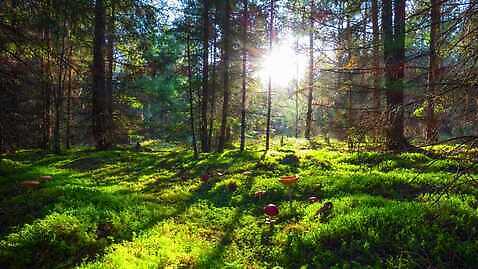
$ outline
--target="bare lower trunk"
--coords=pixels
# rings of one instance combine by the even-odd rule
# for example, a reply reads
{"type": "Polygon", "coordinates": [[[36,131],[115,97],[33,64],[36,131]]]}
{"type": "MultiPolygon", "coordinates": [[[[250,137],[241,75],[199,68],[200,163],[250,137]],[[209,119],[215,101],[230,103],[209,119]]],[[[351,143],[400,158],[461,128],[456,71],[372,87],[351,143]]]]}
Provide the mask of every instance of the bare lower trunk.
{"type": "Polygon", "coordinates": [[[387,125],[385,129],[386,143],[387,149],[392,150],[401,150],[406,149],[409,145],[404,135],[404,112],[403,101],[404,97],[403,90],[404,68],[405,60],[405,0],[394,0],[393,10],[394,24],[392,24],[392,5],[391,1],[384,1],[383,17],[382,17],[384,37],[384,47],[385,73],[386,82],[385,83],[387,103],[388,108],[387,115],[387,125]]]}
{"type": "Polygon", "coordinates": [[[65,56],[65,42],[67,34],[66,33],[67,22],[66,17],[66,9],[64,12],[65,17],[63,23],[62,35],[60,53],[58,60],[58,76],[57,87],[55,95],[55,119],[53,151],[58,154],[61,150],[61,125],[63,113],[63,104],[64,82],[64,77],[65,77],[63,73],[65,68],[64,60],[65,56]]]}
{"type": "Polygon", "coordinates": [[[105,41],[105,35],[106,13],[103,0],[96,0],[95,11],[95,31],[94,42],[93,65],[93,135],[95,140],[96,148],[100,150],[104,150],[109,148],[112,146],[110,130],[108,129],[111,118],[108,107],[109,97],[105,88],[105,59],[104,55],[105,41]]]}
{"type": "MultiPolygon", "coordinates": [[[[272,79],[270,73],[269,76],[268,81],[267,102],[267,108],[266,129],[266,145],[265,150],[268,151],[270,147],[270,143],[271,121],[271,103],[272,93],[271,95],[272,89],[272,79]]],[[[274,32],[273,26],[274,12],[274,0],[271,0],[270,14],[269,29],[269,52],[273,51],[272,50],[272,44],[274,32]]]]}
{"type": "Polygon", "coordinates": [[[436,88],[435,86],[440,79],[439,76],[440,61],[439,54],[439,45],[441,18],[441,0],[431,0],[431,21],[430,44],[430,52],[428,81],[428,85],[426,115],[426,139],[428,143],[434,143],[438,141],[438,136],[437,121],[435,113],[435,104],[436,88]]]}
{"type": "Polygon", "coordinates": [[[314,10],[314,1],[311,1],[310,5],[311,11],[310,9],[309,42],[309,74],[308,89],[307,108],[306,121],[305,138],[310,139],[311,135],[312,121],[312,104],[313,98],[314,76],[314,37],[313,33],[314,29],[314,20],[313,16],[314,10]]]}
{"type": "Polygon", "coordinates": [[[224,149],[226,141],[226,136],[227,122],[230,98],[229,71],[230,44],[230,10],[231,8],[229,0],[226,0],[225,7],[224,35],[224,90],[223,103],[221,124],[219,141],[218,146],[218,152],[222,152],[224,149]]]}
{"type": "Polygon", "coordinates": [[[188,93],[189,105],[190,119],[190,123],[192,135],[192,144],[195,158],[196,157],[198,156],[198,151],[196,138],[195,125],[194,111],[193,102],[193,98],[192,77],[192,64],[191,57],[190,38],[190,34],[188,31],[187,36],[187,51],[188,73],[188,93]]]}
{"type": "MultiPolygon", "coordinates": [[[[212,59],[212,70],[211,78],[212,76],[211,89],[211,104],[210,108],[209,129],[208,140],[210,150],[212,148],[213,134],[215,128],[215,124],[216,102],[216,97],[217,83],[216,60],[217,38],[217,34],[215,30],[213,28],[213,36],[212,59]]],[[[218,13],[216,9],[216,18],[218,17],[218,13]]]]}
{"type": "Polygon", "coordinates": [[[201,108],[201,129],[200,127],[201,135],[201,146],[203,152],[210,152],[208,137],[208,107],[209,91],[208,84],[209,72],[208,68],[209,44],[209,0],[204,0],[203,15],[203,49],[202,62],[203,66],[202,73],[202,85],[201,108]]]}
{"type": "Polygon", "coordinates": [[[372,71],[373,78],[372,105],[374,112],[374,117],[376,124],[374,127],[374,135],[377,139],[380,135],[379,127],[380,113],[381,100],[380,77],[381,73],[380,66],[380,47],[379,27],[378,14],[378,5],[377,0],[372,0],[371,11],[372,28],[373,38],[373,68],[373,73],[372,71]]]}
{"type": "Polygon", "coordinates": [[[115,10],[114,9],[114,1],[112,1],[111,6],[109,19],[107,25],[107,32],[106,39],[107,37],[106,50],[106,63],[107,61],[106,70],[105,87],[106,91],[107,101],[107,106],[108,118],[106,123],[108,131],[112,136],[113,128],[113,102],[112,98],[113,94],[113,85],[114,61],[114,41],[115,43],[114,36],[115,38],[114,25],[115,19],[114,14],[115,10]]]}
{"type": "MultiPolygon", "coordinates": [[[[72,115],[71,110],[72,80],[72,69],[70,66],[68,73],[68,77],[67,98],[67,105],[66,126],[66,130],[65,145],[66,149],[70,149],[71,145],[71,119],[72,115]]],[[[70,58],[69,62],[71,65],[71,52],[70,54],[70,58]]]]}
{"type": "Polygon", "coordinates": [[[248,0],[243,0],[244,6],[244,24],[242,30],[242,46],[243,44],[242,53],[242,76],[241,109],[241,118],[240,141],[240,151],[243,151],[245,148],[245,141],[246,119],[246,103],[247,81],[247,39],[248,21],[249,23],[248,14],[248,0]]]}
{"type": "Polygon", "coordinates": [[[47,47],[47,52],[45,61],[42,68],[43,76],[43,125],[43,138],[42,145],[45,150],[49,149],[51,138],[51,86],[50,81],[51,77],[50,60],[51,42],[49,29],[45,29],[45,39],[47,47]]]}

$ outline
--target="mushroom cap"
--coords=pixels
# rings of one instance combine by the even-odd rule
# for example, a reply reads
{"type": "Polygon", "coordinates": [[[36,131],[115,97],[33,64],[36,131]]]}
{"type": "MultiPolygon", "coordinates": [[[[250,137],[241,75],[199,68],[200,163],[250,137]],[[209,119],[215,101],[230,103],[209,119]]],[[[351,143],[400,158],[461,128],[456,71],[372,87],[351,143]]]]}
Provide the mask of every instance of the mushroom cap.
{"type": "Polygon", "coordinates": [[[205,174],[201,175],[201,180],[205,182],[208,181],[210,176],[208,175],[210,174],[205,174]]]}
{"type": "Polygon", "coordinates": [[[49,175],[43,175],[45,176],[40,176],[38,179],[41,181],[49,181],[53,179],[53,177],[49,175]]]}
{"type": "Polygon", "coordinates": [[[39,187],[40,183],[39,181],[33,180],[26,180],[28,181],[23,181],[20,183],[24,188],[29,189],[33,189],[39,187]]]}
{"type": "Polygon", "coordinates": [[[267,215],[272,217],[278,215],[279,211],[278,206],[274,204],[269,204],[264,207],[264,213],[267,214],[267,215]]]}
{"type": "Polygon", "coordinates": [[[312,203],[319,202],[320,200],[320,198],[316,196],[310,196],[308,199],[308,201],[312,203]]]}
{"type": "Polygon", "coordinates": [[[284,176],[280,177],[279,181],[283,184],[287,186],[295,184],[298,180],[300,178],[296,175],[291,175],[287,176],[284,176]]]}

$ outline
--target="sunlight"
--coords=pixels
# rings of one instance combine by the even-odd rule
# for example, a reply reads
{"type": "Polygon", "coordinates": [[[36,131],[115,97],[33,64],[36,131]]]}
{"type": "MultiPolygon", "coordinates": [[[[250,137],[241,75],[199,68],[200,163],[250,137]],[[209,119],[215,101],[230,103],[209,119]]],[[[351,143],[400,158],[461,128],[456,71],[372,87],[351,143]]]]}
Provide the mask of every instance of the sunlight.
{"type": "Polygon", "coordinates": [[[271,76],[273,87],[287,87],[292,82],[299,78],[299,80],[304,76],[307,66],[307,59],[305,55],[296,52],[295,47],[295,43],[292,38],[288,38],[287,40],[275,45],[270,53],[264,56],[259,73],[260,80],[264,87],[268,85],[269,76],[271,76]]]}

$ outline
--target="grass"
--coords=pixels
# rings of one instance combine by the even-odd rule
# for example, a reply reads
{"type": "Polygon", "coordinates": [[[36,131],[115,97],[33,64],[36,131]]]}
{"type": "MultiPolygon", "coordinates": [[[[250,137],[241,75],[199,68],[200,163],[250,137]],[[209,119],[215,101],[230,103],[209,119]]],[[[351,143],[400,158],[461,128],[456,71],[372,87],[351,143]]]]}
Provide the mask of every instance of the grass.
{"type": "Polygon", "coordinates": [[[266,155],[253,148],[243,154],[234,149],[220,153],[202,154],[198,160],[184,147],[151,142],[147,145],[154,150],[141,152],[124,149],[100,152],[78,147],[59,156],[26,150],[0,159],[0,268],[226,268],[425,268],[475,268],[478,263],[478,188],[471,182],[455,177],[456,169],[466,169],[475,177],[478,172],[476,163],[455,159],[433,159],[418,153],[391,154],[370,152],[349,153],[337,148],[310,149],[301,141],[291,141],[285,146],[276,146],[266,155]],[[292,201],[288,200],[287,189],[276,180],[280,175],[300,174],[300,180],[293,190],[292,201]],[[18,183],[41,175],[52,175],[54,179],[35,190],[25,190],[18,183]],[[273,227],[266,224],[262,209],[268,203],[278,204],[280,211],[273,227]],[[333,208],[329,216],[315,215],[325,202],[332,202],[333,208]],[[444,196],[437,191],[451,182],[460,183],[444,196]],[[322,202],[311,204],[306,200],[311,195],[321,196],[322,202]],[[207,171],[213,175],[207,183],[199,178],[207,171]],[[260,200],[253,194],[261,189],[267,192],[260,200]],[[236,190],[230,189],[232,184],[237,186],[236,190]]]}

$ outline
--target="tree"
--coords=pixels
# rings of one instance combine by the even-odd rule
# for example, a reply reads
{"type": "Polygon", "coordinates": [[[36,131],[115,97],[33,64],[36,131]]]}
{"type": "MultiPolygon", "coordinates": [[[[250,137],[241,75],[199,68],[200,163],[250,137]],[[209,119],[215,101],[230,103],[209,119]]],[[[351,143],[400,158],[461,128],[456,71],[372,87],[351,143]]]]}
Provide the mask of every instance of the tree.
{"type": "Polygon", "coordinates": [[[431,17],[430,44],[429,60],[428,85],[426,113],[426,139],[428,143],[433,143],[437,142],[438,138],[437,122],[434,110],[435,109],[436,86],[440,80],[439,75],[440,62],[439,49],[439,45],[441,21],[441,4],[442,0],[431,0],[431,17]]]}
{"type": "Polygon", "coordinates": [[[228,116],[230,93],[229,71],[230,45],[230,35],[231,37],[230,20],[231,6],[229,0],[225,0],[225,6],[224,27],[223,56],[224,72],[223,83],[224,81],[223,90],[223,99],[222,116],[221,121],[220,134],[218,146],[218,152],[222,152],[224,149],[226,138],[227,120],[228,116]]]}
{"type": "Polygon", "coordinates": [[[209,89],[208,85],[209,73],[209,65],[208,61],[209,53],[209,7],[209,0],[204,0],[202,20],[203,20],[203,41],[202,72],[202,85],[201,108],[201,129],[200,127],[201,135],[201,148],[203,152],[208,152],[210,151],[208,139],[208,109],[209,89]]]}
{"type": "Polygon", "coordinates": [[[198,151],[196,139],[195,124],[194,110],[193,101],[193,91],[192,80],[193,82],[192,73],[192,69],[191,48],[190,31],[188,26],[188,29],[186,35],[186,43],[187,59],[188,71],[187,69],[188,77],[188,91],[189,107],[190,121],[190,125],[192,137],[192,143],[194,155],[196,158],[198,155],[198,151]]]}
{"type": "Polygon", "coordinates": [[[217,76],[217,54],[216,56],[217,48],[218,32],[216,27],[217,21],[219,17],[219,9],[216,7],[214,19],[212,26],[213,43],[211,53],[212,59],[211,82],[211,92],[209,124],[209,133],[208,138],[209,148],[212,148],[213,134],[215,127],[216,99],[216,94],[218,85],[217,76]]]}
{"type": "MultiPolygon", "coordinates": [[[[265,150],[268,151],[270,147],[270,143],[271,123],[271,116],[272,94],[272,77],[270,73],[268,79],[267,101],[267,106],[266,127],[266,145],[265,150]]],[[[269,28],[269,52],[272,52],[272,48],[274,32],[274,1],[276,0],[271,0],[270,3],[270,7],[269,28]]]]}
{"type": "Polygon", "coordinates": [[[306,124],[305,134],[305,138],[310,139],[311,134],[312,118],[312,103],[313,99],[314,77],[314,1],[312,0],[310,2],[310,7],[309,30],[309,72],[308,70],[309,77],[307,89],[308,89],[307,105],[306,124]]]}
{"type": "Polygon", "coordinates": [[[241,118],[240,141],[240,151],[243,151],[245,148],[245,142],[246,120],[246,103],[247,81],[247,56],[248,42],[248,38],[247,34],[249,21],[248,10],[248,0],[243,0],[243,13],[242,36],[242,80],[241,103],[241,118]]]}
{"type": "Polygon", "coordinates": [[[105,86],[105,56],[104,58],[105,41],[106,11],[103,0],[96,0],[95,11],[95,27],[93,61],[93,71],[92,69],[93,77],[93,133],[97,149],[102,150],[109,149],[112,145],[111,131],[109,128],[109,123],[112,119],[111,118],[110,110],[108,106],[110,97],[107,92],[105,86]]]}
{"type": "Polygon", "coordinates": [[[384,38],[383,42],[384,46],[385,78],[385,90],[388,108],[387,115],[387,126],[385,127],[386,145],[387,149],[392,150],[403,150],[410,147],[404,135],[404,112],[403,101],[404,99],[403,86],[405,58],[405,0],[393,0],[393,14],[392,11],[392,1],[383,1],[382,24],[384,38]],[[392,17],[394,18],[392,23],[392,17]]]}
{"type": "Polygon", "coordinates": [[[112,134],[113,128],[113,117],[112,119],[113,111],[113,75],[115,67],[114,49],[115,43],[115,1],[111,1],[109,11],[110,15],[105,18],[107,18],[106,29],[107,29],[106,40],[107,40],[105,50],[106,67],[105,76],[106,74],[105,82],[106,98],[108,114],[108,121],[106,122],[108,131],[112,134]]]}
{"type": "MultiPolygon", "coordinates": [[[[372,30],[373,40],[372,38],[373,54],[373,68],[372,66],[373,83],[372,100],[373,104],[372,106],[375,111],[375,119],[377,123],[380,115],[381,98],[380,79],[381,72],[380,67],[380,35],[379,31],[378,10],[378,0],[371,0],[371,12],[372,30]]],[[[375,127],[374,135],[377,137],[379,132],[379,126],[375,127]]]]}

